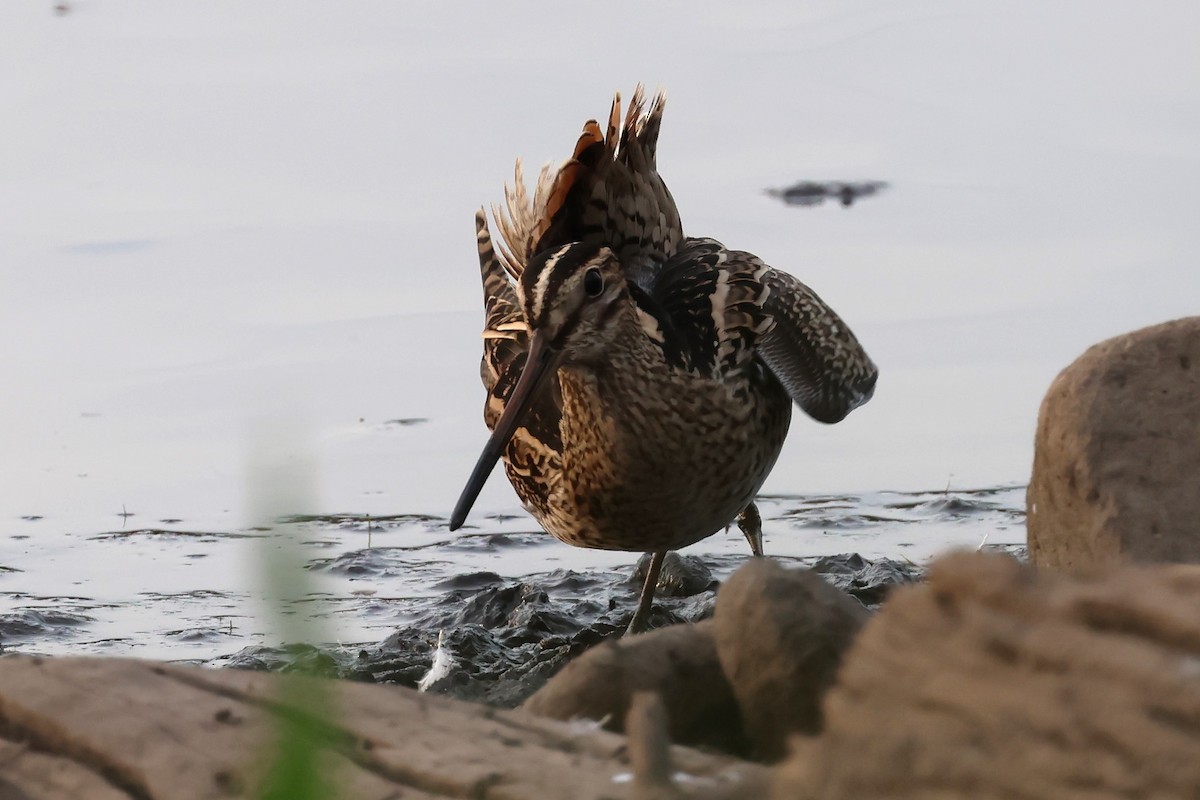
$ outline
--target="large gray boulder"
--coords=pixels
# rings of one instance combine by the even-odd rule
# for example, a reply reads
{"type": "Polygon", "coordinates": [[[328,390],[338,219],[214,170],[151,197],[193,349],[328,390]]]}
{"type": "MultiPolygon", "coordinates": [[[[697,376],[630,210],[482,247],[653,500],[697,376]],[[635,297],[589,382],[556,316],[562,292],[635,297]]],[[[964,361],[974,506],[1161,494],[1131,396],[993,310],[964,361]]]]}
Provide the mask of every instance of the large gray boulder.
{"type": "Polygon", "coordinates": [[[1189,317],[1136,331],[1095,345],[1061,373],[1052,384],[1040,409],[1033,471],[1027,497],[1029,554],[1035,564],[1077,570],[1120,561],[1163,562],[1200,562],[1200,317],[1189,317]]]}

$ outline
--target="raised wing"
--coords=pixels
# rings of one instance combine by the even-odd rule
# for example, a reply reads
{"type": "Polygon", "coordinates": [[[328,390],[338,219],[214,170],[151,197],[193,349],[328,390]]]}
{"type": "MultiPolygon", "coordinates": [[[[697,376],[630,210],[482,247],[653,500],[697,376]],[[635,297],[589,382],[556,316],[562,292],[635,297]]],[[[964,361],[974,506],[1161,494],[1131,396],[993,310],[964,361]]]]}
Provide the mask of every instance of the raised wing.
{"type": "Polygon", "coordinates": [[[871,398],[879,371],[846,323],[810,288],[788,273],[768,267],[762,281],[769,291],[763,307],[773,323],[758,341],[757,353],[786,388],[790,396],[808,415],[821,422],[835,423],[871,398]]]}
{"type": "Polygon", "coordinates": [[[749,253],[728,250],[718,241],[705,238],[689,238],[684,241],[674,256],[666,262],[652,284],[649,294],[652,304],[648,309],[659,321],[665,351],[669,362],[677,351],[685,367],[716,379],[743,368],[752,361],[757,340],[771,325],[763,305],[769,293],[762,280],[769,267],[749,253]]]}
{"type": "Polygon", "coordinates": [[[871,397],[878,371],[846,324],[816,293],[791,275],[772,268],[751,253],[729,250],[714,239],[685,239],[676,254],[663,266],[644,301],[635,295],[647,314],[658,320],[658,333],[668,360],[712,377],[744,369],[759,360],[777,377],[792,398],[806,413],[821,422],[835,423],[871,397]]]}

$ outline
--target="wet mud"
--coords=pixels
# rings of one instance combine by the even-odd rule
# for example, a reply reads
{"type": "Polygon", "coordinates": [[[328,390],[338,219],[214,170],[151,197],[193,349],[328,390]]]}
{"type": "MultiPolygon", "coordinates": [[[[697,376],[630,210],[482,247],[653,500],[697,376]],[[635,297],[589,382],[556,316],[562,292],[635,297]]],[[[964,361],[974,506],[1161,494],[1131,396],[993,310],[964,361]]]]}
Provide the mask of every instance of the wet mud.
{"type": "MultiPolygon", "coordinates": [[[[617,572],[583,573],[561,570],[516,581],[488,572],[459,575],[442,582],[443,594],[404,628],[375,645],[363,647],[249,647],[223,661],[226,667],[279,671],[303,670],[333,677],[398,684],[505,707],[515,706],[535,691],[573,657],[604,640],[621,636],[633,615],[647,558],[630,575],[617,572]]],[[[712,577],[714,570],[725,571],[731,566],[726,559],[709,559],[672,553],[664,566],[651,625],[656,627],[700,621],[712,615],[719,582],[712,577]]],[[[808,566],[873,610],[893,588],[919,580],[923,569],[909,562],[847,554],[814,559],[781,559],[792,566],[808,566]]]]}

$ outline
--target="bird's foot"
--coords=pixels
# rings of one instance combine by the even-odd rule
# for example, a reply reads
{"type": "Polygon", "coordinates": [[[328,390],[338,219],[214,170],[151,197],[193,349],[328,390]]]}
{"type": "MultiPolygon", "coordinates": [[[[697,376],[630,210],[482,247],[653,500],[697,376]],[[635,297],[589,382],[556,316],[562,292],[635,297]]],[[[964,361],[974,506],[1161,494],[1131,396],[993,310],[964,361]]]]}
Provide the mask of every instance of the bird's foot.
{"type": "Polygon", "coordinates": [[[755,504],[751,501],[739,514],[737,518],[737,524],[750,545],[753,555],[758,556],[763,556],[762,522],[760,514],[755,504]]]}

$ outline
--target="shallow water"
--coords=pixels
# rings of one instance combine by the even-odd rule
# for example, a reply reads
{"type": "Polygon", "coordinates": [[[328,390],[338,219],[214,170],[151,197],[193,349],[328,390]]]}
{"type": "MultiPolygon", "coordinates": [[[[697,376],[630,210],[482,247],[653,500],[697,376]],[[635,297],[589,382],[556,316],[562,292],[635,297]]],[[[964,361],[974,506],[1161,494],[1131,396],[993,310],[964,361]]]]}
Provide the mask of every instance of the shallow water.
{"type": "MultiPolygon", "coordinates": [[[[448,535],[443,522],[484,440],[477,370],[480,311],[471,214],[499,197],[516,155],[534,165],[566,155],[584,118],[605,113],[611,92],[644,81],[670,90],[658,159],[691,234],[714,236],[800,275],[848,319],[882,370],[875,399],[832,428],[799,418],[766,489],[768,551],[803,557],[850,551],[923,560],[948,547],[1020,541],[1020,489],[963,494],[962,487],[1015,487],[1027,481],[1038,402],[1056,372],[1097,339],[1197,311],[1200,160],[1200,8],[1191,3],[1037,2],[930,3],[902,8],[880,0],[716,6],[616,4],[587,22],[588,47],[572,14],[522,2],[457,11],[374,0],[340,4],[77,0],[60,16],[48,1],[0,4],[0,375],[0,616],[6,649],[207,659],[280,638],[263,607],[263,567],[297,539],[321,592],[325,635],[348,642],[379,640],[454,575],[483,570],[514,578],[557,568],[604,570],[632,565],[633,555],[573,550],[540,537],[499,475],[483,490],[465,536],[448,535]],[[876,181],[888,188],[851,206],[788,207],[763,191],[800,182],[876,181]]],[[[699,552],[732,557],[746,547],[736,532],[697,545],[699,552]]]]}
{"type": "MultiPolygon", "coordinates": [[[[560,600],[602,600],[631,573],[638,554],[581,550],[556,542],[523,515],[483,515],[455,534],[448,532],[444,518],[428,516],[340,514],[296,517],[264,528],[227,531],[195,529],[182,519],[139,528],[131,522],[96,534],[57,533],[42,520],[25,520],[14,530],[21,549],[20,568],[4,575],[0,598],[9,607],[0,616],[0,635],[6,649],[47,653],[106,653],[170,659],[217,660],[250,646],[276,644],[267,612],[274,605],[308,620],[344,645],[375,643],[402,627],[429,628],[428,611],[444,603],[447,596],[463,594],[505,579],[552,585],[560,600]],[[304,595],[279,603],[271,598],[258,566],[286,551],[299,551],[310,585],[304,595]]],[[[810,564],[819,557],[851,552],[921,563],[948,547],[1011,547],[1023,544],[1023,488],[1004,487],[970,492],[876,492],[865,495],[765,496],[760,500],[766,553],[810,564]]],[[[747,542],[735,527],[680,552],[701,557],[719,581],[749,557],[747,542]]],[[[638,585],[629,582],[621,598],[633,603],[638,585]]]]}

